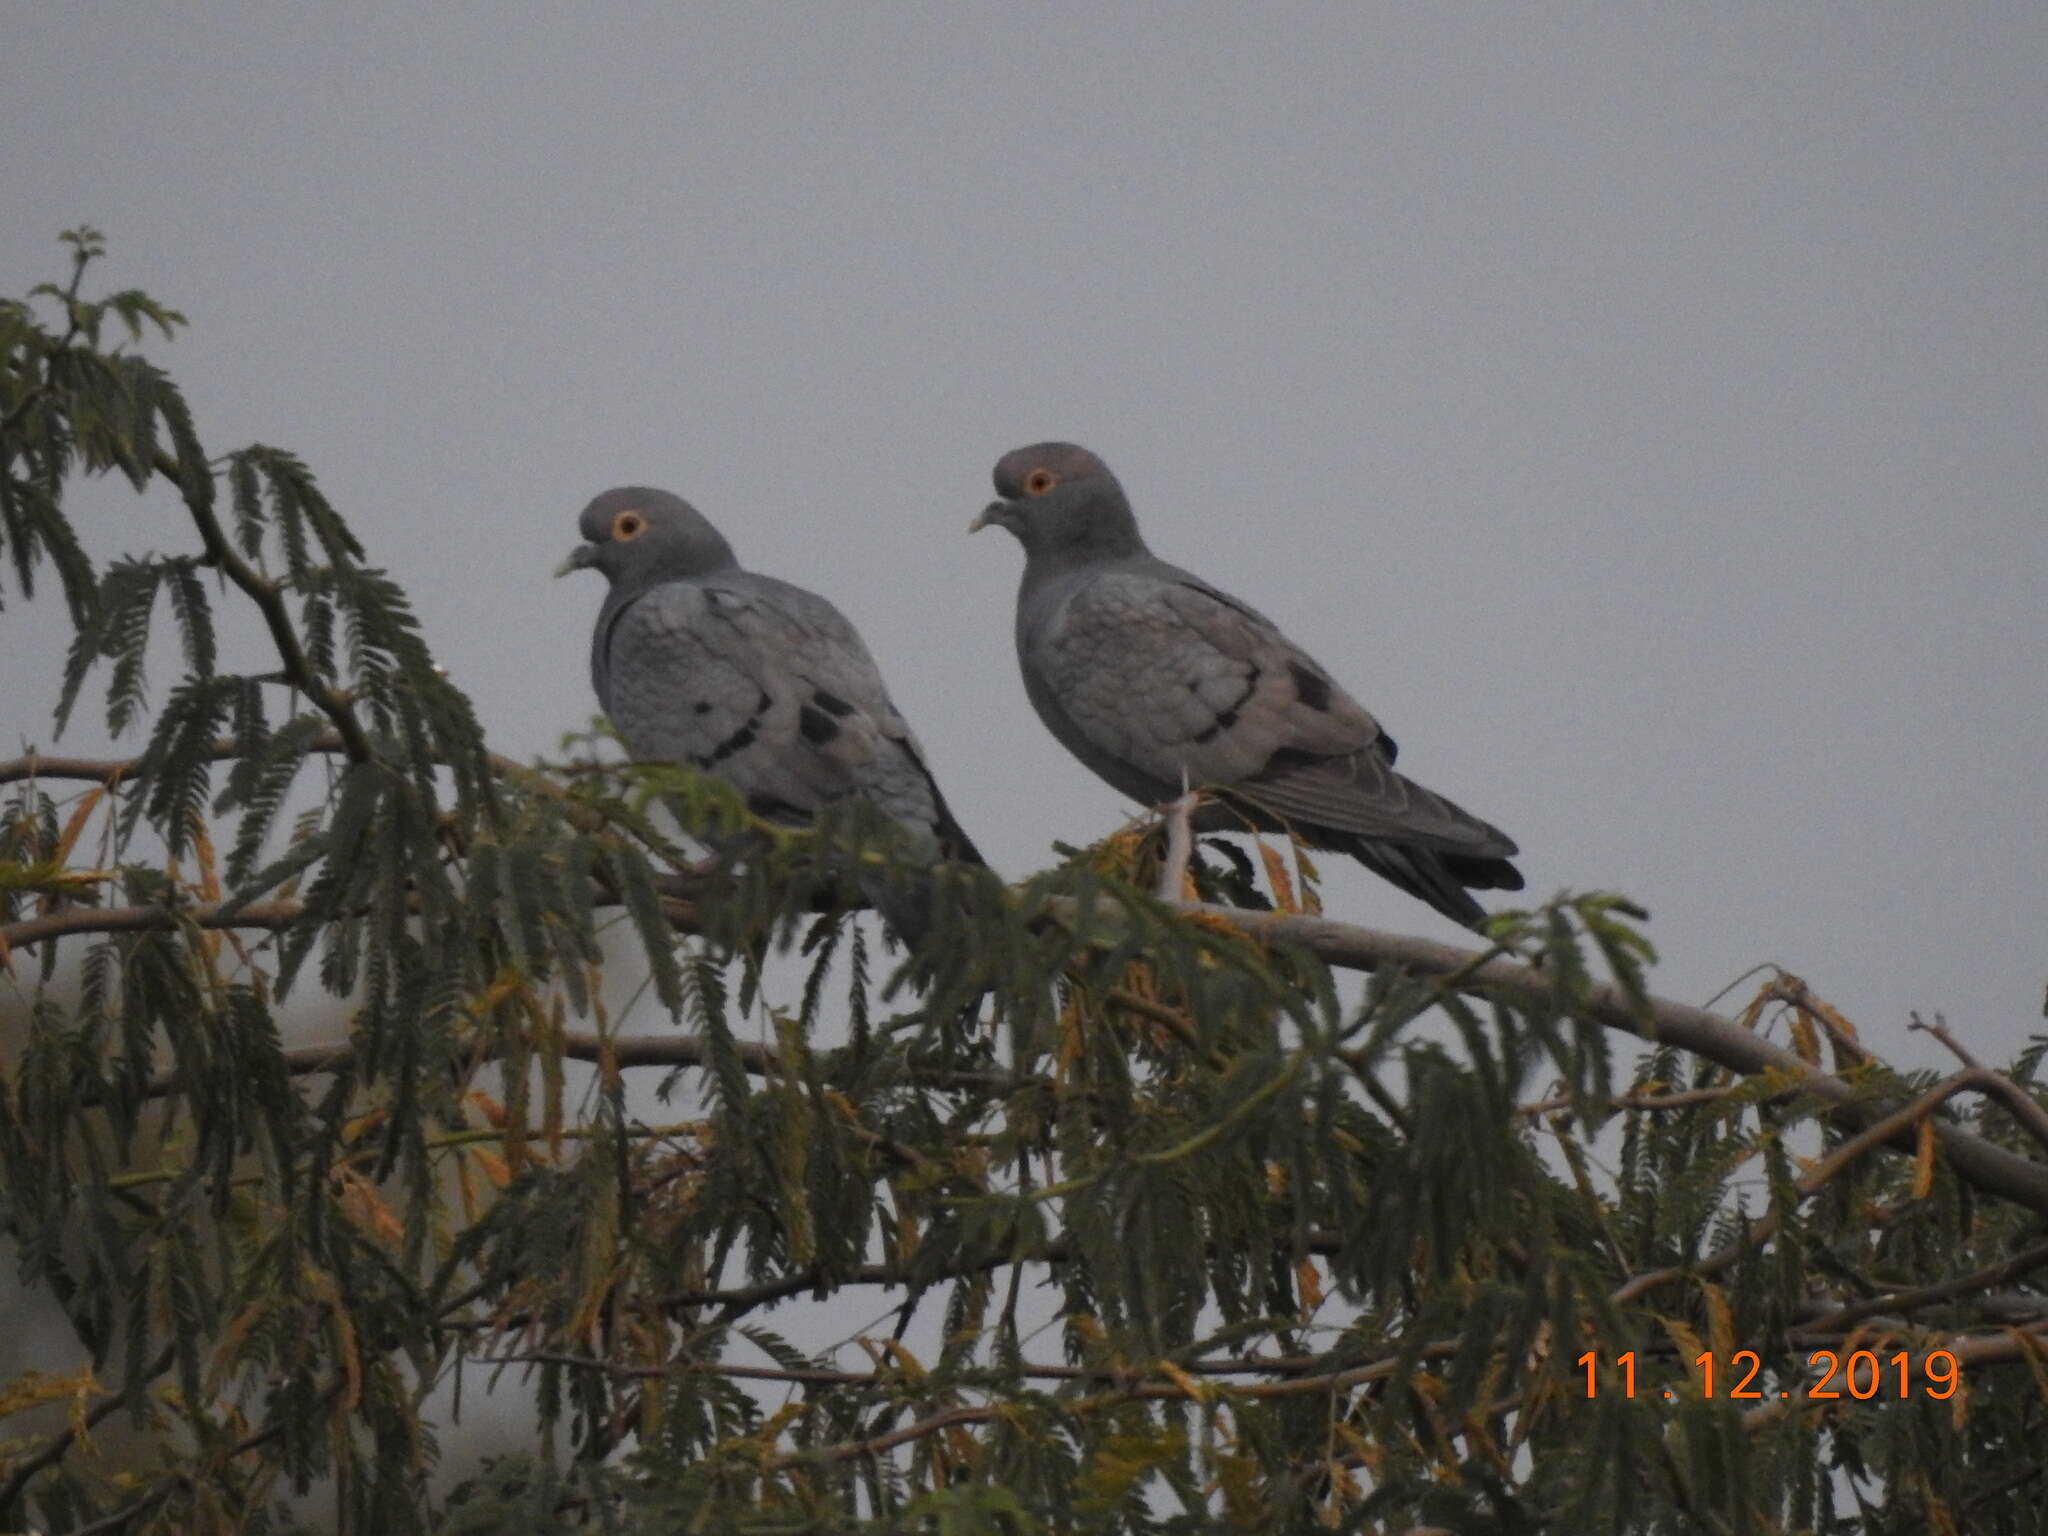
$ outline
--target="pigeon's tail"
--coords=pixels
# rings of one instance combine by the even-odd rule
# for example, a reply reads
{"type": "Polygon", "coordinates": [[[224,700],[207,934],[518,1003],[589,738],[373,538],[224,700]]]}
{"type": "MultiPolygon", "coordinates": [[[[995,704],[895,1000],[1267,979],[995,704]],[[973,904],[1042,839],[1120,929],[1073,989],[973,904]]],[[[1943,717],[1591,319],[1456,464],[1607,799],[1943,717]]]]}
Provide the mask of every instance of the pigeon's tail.
{"type": "Polygon", "coordinates": [[[1519,850],[1511,837],[1454,802],[1397,772],[1381,752],[1369,749],[1338,757],[1318,757],[1286,750],[1276,753],[1261,774],[1231,786],[1234,795],[1282,822],[1321,830],[1332,838],[1347,836],[1435,851],[1477,867],[1502,865],[1519,850]]]}
{"type": "Polygon", "coordinates": [[[968,835],[955,819],[934,785],[934,795],[938,819],[936,830],[940,857],[948,861],[984,867],[987,863],[968,835]]]}
{"type": "MultiPolygon", "coordinates": [[[[974,911],[975,881],[949,874],[938,864],[916,871],[900,871],[892,876],[877,873],[856,877],[862,894],[891,930],[908,946],[915,947],[922,943],[933,927],[937,905],[943,902],[959,910],[974,911]]],[[[954,863],[981,865],[981,859],[953,857],[954,863]]]]}
{"type": "Polygon", "coordinates": [[[892,877],[873,875],[858,880],[864,897],[900,938],[911,947],[921,943],[932,927],[934,902],[964,902],[973,887],[969,881],[943,878],[940,872],[946,863],[983,867],[987,864],[966,832],[955,820],[934,786],[935,825],[912,833],[913,858],[922,862],[892,877]]]}
{"type": "Polygon", "coordinates": [[[1487,914],[1466,888],[1516,890],[1523,888],[1522,875],[1505,859],[1443,853],[1413,845],[1372,840],[1353,835],[1311,836],[1309,842],[1351,855],[1370,870],[1465,927],[1481,930],[1487,914]]]}

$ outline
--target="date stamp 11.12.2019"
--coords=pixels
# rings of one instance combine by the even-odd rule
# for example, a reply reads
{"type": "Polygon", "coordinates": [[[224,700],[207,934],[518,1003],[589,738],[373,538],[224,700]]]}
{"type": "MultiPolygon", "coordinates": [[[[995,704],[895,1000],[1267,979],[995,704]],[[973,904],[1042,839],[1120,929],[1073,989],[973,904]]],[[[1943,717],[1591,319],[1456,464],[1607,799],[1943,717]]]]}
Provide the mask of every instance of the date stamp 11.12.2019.
{"type": "Polygon", "coordinates": [[[1803,1374],[1766,1373],[1759,1353],[1740,1349],[1721,1359],[1712,1350],[1697,1355],[1683,1381],[1652,1380],[1647,1371],[1639,1384],[1636,1351],[1628,1351],[1603,1361],[1594,1350],[1581,1355],[1576,1362],[1583,1372],[1584,1395],[1590,1399],[1614,1392],[1629,1399],[1642,1395],[1671,1400],[1682,1394],[1750,1401],[1787,1400],[1791,1401],[1903,1399],[1917,1394],[1941,1400],[1953,1397],[1961,1383],[1960,1362],[1950,1350],[1936,1350],[1919,1355],[1903,1350],[1884,1356],[1866,1349],[1843,1355],[1825,1349],[1812,1352],[1803,1374]]]}

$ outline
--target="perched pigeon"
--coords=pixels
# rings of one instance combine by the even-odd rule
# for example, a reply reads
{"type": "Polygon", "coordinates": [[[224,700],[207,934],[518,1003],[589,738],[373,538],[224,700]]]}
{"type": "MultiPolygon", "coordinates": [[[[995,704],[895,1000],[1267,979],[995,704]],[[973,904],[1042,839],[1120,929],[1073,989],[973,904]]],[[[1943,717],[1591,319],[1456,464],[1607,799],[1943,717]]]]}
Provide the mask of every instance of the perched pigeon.
{"type": "MultiPolygon", "coordinates": [[[[910,832],[918,852],[930,859],[984,862],[948,809],[907,723],[890,701],[878,670],[852,625],[825,598],[739,566],[726,539],[690,504],[662,490],[625,486],[591,500],[578,521],[584,539],[556,573],[595,567],[611,584],[593,636],[592,677],[599,700],[631,754],[638,760],[690,763],[732,784],[757,814],[783,824],[802,825],[828,803],[859,796],[910,832]]],[[[899,901],[884,914],[898,931],[914,939],[925,923],[899,901]]]]}
{"type": "Polygon", "coordinates": [[[1148,552],[1121,484],[1097,456],[1072,444],[1044,443],[1014,450],[997,462],[993,478],[998,495],[971,527],[1005,526],[1027,553],[1017,606],[1016,641],[1028,696],[1052,734],[1113,788],[1153,806],[1205,785],[1222,792],[1226,805],[1205,807],[1199,823],[1208,830],[1289,828],[1314,847],[1341,851],[1457,922],[1476,926],[1485,914],[1465,888],[1517,890],[1524,882],[1507,859],[1518,851],[1510,837],[1393,770],[1396,746],[1367,711],[1261,613],[1148,552]]]}

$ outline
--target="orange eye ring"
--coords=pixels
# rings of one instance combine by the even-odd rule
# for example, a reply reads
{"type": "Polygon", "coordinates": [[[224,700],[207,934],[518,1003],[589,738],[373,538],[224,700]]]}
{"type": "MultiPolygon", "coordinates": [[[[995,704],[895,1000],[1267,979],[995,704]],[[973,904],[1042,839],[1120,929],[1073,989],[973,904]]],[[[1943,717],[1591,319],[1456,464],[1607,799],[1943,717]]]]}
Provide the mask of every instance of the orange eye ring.
{"type": "Polygon", "coordinates": [[[632,540],[644,532],[647,526],[646,518],[636,510],[625,510],[616,514],[611,524],[610,535],[613,540],[622,542],[632,540]]]}
{"type": "Polygon", "coordinates": [[[1041,496],[1052,490],[1057,483],[1057,476],[1047,468],[1039,467],[1030,471],[1024,479],[1023,490],[1029,496],[1041,496]]]}

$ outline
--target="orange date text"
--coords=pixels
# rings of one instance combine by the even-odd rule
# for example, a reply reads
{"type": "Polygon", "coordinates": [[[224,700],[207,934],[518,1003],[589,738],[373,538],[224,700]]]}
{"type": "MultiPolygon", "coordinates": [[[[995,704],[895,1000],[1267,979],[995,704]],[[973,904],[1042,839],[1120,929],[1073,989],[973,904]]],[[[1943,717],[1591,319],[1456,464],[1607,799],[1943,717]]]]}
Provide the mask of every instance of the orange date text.
{"type": "MultiPolygon", "coordinates": [[[[1694,1357],[1687,1380],[1669,1387],[1643,1382],[1643,1395],[1673,1400],[1684,1387],[1694,1387],[1700,1397],[1755,1401],[1769,1400],[1900,1399],[1915,1395],[1944,1400],[1953,1396],[1960,1384],[1960,1361],[1948,1350],[1936,1350],[1917,1357],[1904,1350],[1882,1357],[1871,1350],[1858,1350],[1843,1356],[1832,1350],[1815,1350],[1807,1360],[1808,1374],[1797,1380],[1780,1379],[1766,1385],[1762,1360],[1755,1351],[1739,1350],[1723,1361],[1709,1351],[1694,1357]]],[[[1587,1399],[1609,1393],[1631,1398],[1638,1396],[1637,1352],[1627,1351],[1606,1362],[1591,1350],[1577,1358],[1587,1399]]]]}

